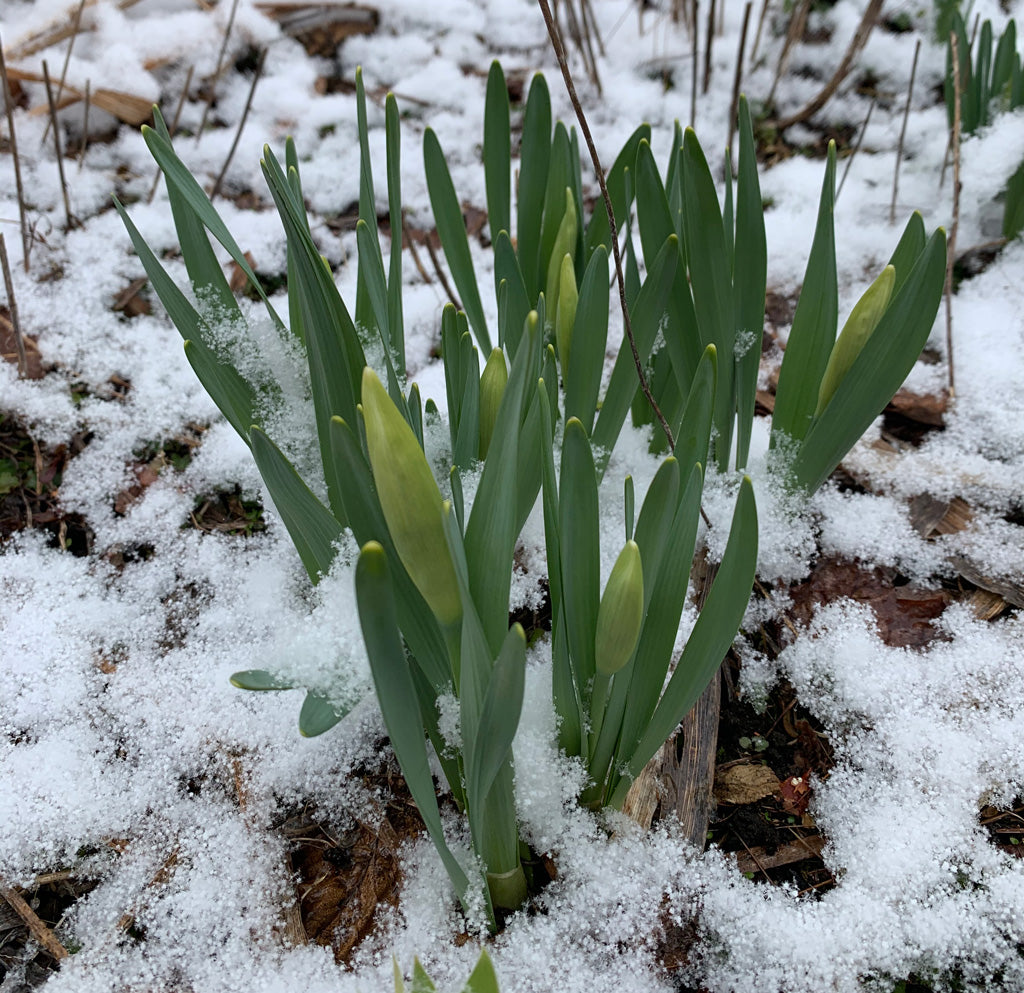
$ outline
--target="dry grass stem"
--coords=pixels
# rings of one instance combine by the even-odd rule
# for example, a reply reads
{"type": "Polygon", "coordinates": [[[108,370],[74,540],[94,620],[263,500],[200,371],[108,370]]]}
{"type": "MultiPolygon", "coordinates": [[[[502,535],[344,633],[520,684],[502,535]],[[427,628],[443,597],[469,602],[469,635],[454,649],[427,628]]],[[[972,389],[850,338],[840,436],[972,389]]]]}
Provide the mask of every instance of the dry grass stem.
{"type": "Polygon", "coordinates": [[[68,188],[63,166],[63,156],[61,147],[59,127],[57,121],[57,111],[46,60],[43,60],[42,67],[44,80],[53,131],[55,152],[66,218],[66,230],[70,230],[74,225],[74,219],[71,209],[68,188]]]}
{"type": "Polygon", "coordinates": [[[768,9],[770,4],[770,0],[763,0],[754,39],[750,57],[750,67],[753,68],[756,62],[765,21],[768,9]]]}
{"type": "Polygon", "coordinates": [[[670,450],[674,450],[675,441],[670,428],[651,392],[640,359],[632,329],[626,297],[621,255],[618,243],[618,233],[613,210],[604,174],[588,123],[576,92],[569,69],[564,47],[547,0],[538,0],[567,90],[587,146],[601,191],[610,226],[610,240],[613,250],[620,302],[626,336],[630,346],[641,389],[659,422],[668,442],[670,450]]]}
{"type": "MultiPolygon", "coordinates": [[[[85,6],[85,0],[81,0],[73,17],[71,34],[57,87],[56,100],[59,103],[63,93],[68,69],[75,40],[80,30],[82,14],[85,6]]],[[[45,142],[50,125],[49,121],[43,133],[43,141],[45,142]]]]}
{"type": "Polygon", "coordinates": [[[15,889],[0,883],[0,894],[23,921],[31,934],[53,959],[60,961],[68,957],[69,953],[53,932],[39,917],[31,907],[15,889]]]}
{"type": "MultiPolygon", "coordinates": [[[[72,36],[76,31],[70,20],[70,7],[66,15],[69,19],[62,23],[47,27],[12,47],[8,53],[10,58],[15,61],[24,59],[61,42],[72,36]]],[[[118,10],[125,10],[137,4],[140,0],[118,0],[116,5],[118,10]]],[[[84,7],[89,8],[96,6],[100,0],[85,0],[84,7]]]]}
{"type": "Polygon", "coordinates": [[[86,80],[84,95],[83,119],[81,145],[79,152],[78,163],[78,169],[80,172],[83,167],[88,146],[89,138],[89,120],[91,104],[91,80],[86,80]]]}
{"type": "Polygon", "coordinates": [[[702,87],[702,94],[707,94],[709,89],[712,71],[712,50],[715,31],[715,24],[716,0],[710,0],[707,20],[702,87]]]}
{"type": "Polygon", "coordinates": [[[261,77],[267,51],[265,47],[261,52],[259,58],[235,136],[231,145],[226,159],[211,191],[210,198],[215,198],[218,194],[236,150],[250,111],[257,85],[261,77]]]}
{"type": "Polygon", "coordinates": [[[698,69],[698,53],[699,49],[698,34],[699,0],[692,0],[691,60],[691,92],[690,115],[690,127],[696,128],[697,89],[698,69]]]}
{"type": "Polygon", "coordinates": [[[894,224],[898,189],[899,172],[903,155],[904,143],[911,106],[917,67],[921,44],[920,38],[918,38],[915,47],[908,87],[907,98],[898,143],[896,160],[894,172],[892,195],[890,207],[890,224],[894,224]]]}
{"type": "Polygon", "coordinates": [[[731,150],[735,128],[741,84],[746,41],[752,5],[752,0],[748,0],[745,6],[738,49],[729,114],[728,121],[728,133],[727,148],[731,150]]]}
{"type": "Polygon", "coordinates": [[[847,158],[843,173],[835,195],[835,201],[839,198],[855,157],[863,142],[872,114],[877,102],[877,97],[873,96],[864,122],[859,130],[855,144],[847,158]]]}
{"type": "Polygon", "coordinates": [[[25,378],[28,371],[28,365],[24,339],[21,331],[14,291],[14,287],[4,235],[0,232],[0,265],[2,269],[10,316],[10,321],[16,345],[18,372],[19,378],[25,378]]]}
{"type": "Polygon", "coordinates": [[[789,60],[793,47],[803,35],[812,0],[802,0],[799,6],[794,9],[791,15],[786,36],[779,56],[773,81],[765,103],[770,106],[773,102],[777,85],[787,69],[789,60]]]}
{"type": "Polygon", "coordinates": [[[945,289],[946,315],[946,341],[948,376],[948,391],[951,399],[955,397],[955,380],[952,323],[952,283],[959,219],[961,185],[960,166],[960,154],[962,115],[958,44],[955,32],[951,32],[950,37],[952,56],[954,91],[954,113],[951,143],[952,147],[953,175],[953,211],[947,246],[947,259],[945,289]]]}
{"type": "Polygon", "coordinates": [[[210,80],[209,90],[200,123],[196,133],[196,143],[198,144],[206,125],[216,92],[216,85],[220,77],[223,68],[223,64],[238,5],[238,0],[232,0],[232,3],[221,46],[215,66],[214,72],[210,80]]]}
{"type": "MultiPolygon", "coordinates": [[[[435,271],[443,289],[450,302],[455,306],[456,310],[464,309],[449,282],[445,273],[431,239],[429,235],[425,240],[426,247],[435,271]]],[[[413,244],[410,238],[410,246],[413,244]]],[[[413,251],[415,260],[415,249],[413,251]]]]}

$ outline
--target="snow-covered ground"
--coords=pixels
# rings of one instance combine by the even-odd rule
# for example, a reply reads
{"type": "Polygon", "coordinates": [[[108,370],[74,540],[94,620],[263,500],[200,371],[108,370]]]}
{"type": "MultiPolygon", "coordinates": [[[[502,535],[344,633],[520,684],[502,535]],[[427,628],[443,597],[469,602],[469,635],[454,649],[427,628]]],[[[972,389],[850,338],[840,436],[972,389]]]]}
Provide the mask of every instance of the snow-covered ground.
{"type": "MultiPolygon", "coordinates": [[[[281,812],[308,803],[327,826],[374,818],[375,796],[345,773],[374,756],[383,723],[371,696],[328,735],[303,740],[295,728],[301,693],[245,694],[227,683],[233,670],[271,668],[341,698],[360,696],[369,685],[347,561],[313,591],[266,497],[268,531],[246,538],[183,529],[199,495],[234,487],[258,497],[262,484],[246,449],[201,389],[162,310],[128,320],[110,310],[113,298],[143,272],[108,198],[116,189],[158,254],[176,243],[163,187],[146,203],[155,168],[136,129],[121,126],[111,142],[90,144],[82,168],[67,160],[70,204],[83,226],[65,233],[60,186],[39,85],[26,83],[30,107],[14,112],[25,184],[38,234],[28,275],[23,272],[11,156],[0,156],[0,219],[11,259],[22,326],[54,370],[38,381],[18,380],[15,365],[0,362],[0,413],[25,420],[41,443],[57,444],[88,431],[91,441],[68,465],[59,493],[65,510],[85,516],[94,534],[92,554],[79,558],[48,546],[42,531],[20,531],[0,548],[0,882],[25,886],[40,872],[73,867],[100,880],[57,931],[74,949],[46,990],[369,991],[391,988],[392,954],[407,973],[418,954],[442,990],[460,988],[479,946],[453,940],[466,927],[432,846],[422,839],[405,850],[403,895],[343,970],[325,948],[286,946],[280,931],[291,893],[281,812]],[[122,515],[113,510],[142,448],[180,435],[189,424],[210,425],[187,469],[164,471],[122,515]],[[123,399],[106,399],[112,375],[132,384],[123,399]],[[131,913],[146,937],[133,941],[118,922],[131,913]],[[148,549],[122,566],[114,551],[148,549]]],[[[1024,989],[1024,863],[992,846],[977,814],[982,803],[1005,807],[1024,792],[1024,624],[1018,612],[989,623],[954,605],[937,622],[944,637],[919,652],[884,645],[866,608],[830,603],[774,664],[745,651],[744,690],[755,697],[781,674],[829,732],[838,764],[816,791],[812,815],[830,842],[823,855],[839,884],[819,898],[748,881],[721,852],[695,853],[667,822],[646,833],[616,820],[616,833],[574,804],[581,776],[554,748],[546,646],[533,650],[516,757],[518,798],[525,837],[555,858],[559,877],[539,896],[539,913],[516,915],[489,948],[506,992],[641,993],[674,988],[655,958],[664,919],[698,920],[699,937],[683,979],[715,993],[888,990],[910,974],[993,989],[1024,989]]],[[[943,430],[901,453],[872,447],[873,430],[845,462],[872,490],[854,495],[829,486],[798,511],[773,493],[764,471],[765,428],[756,433],[753,465],[762,525],[759,577],[766,584],[803,578],[819,549],[924,580],[952,574],[948,559],[959,555],[987,575],[1019,584],[1024,576],[1024,529],[1006,519],[1024,506],[1024,241],[1015,242],[952,299],[956,393],[943,430]],[[909,524],[908,497],[965,498],[975,510],[968,530],[925,542],[909,524]]],[[[546,70],[557,117],[572,119],[537,6],[527,0],[382,0],[377,32],[347,40],[338,53],[345,79],[361,64],[370,93],[393,89],[403,110],[402,190],[411,223],[430,224],[418,135],[427,123],[438,133],[463,200],[485,204],[480,152],[486,66],[499,56],[507,72],[546,70]]],[[[842,317],[892,252],[910,210],[921,209],[928,230],[952,222],[951,184],[938,185],[947,139],[945,106],[934,101],[946,54],[931,41],[930,10],[895,0],[885,14],[907,14],[917,32],[874,31],[851,77],[815,120],[861,124],[869,103],[851,84],[868,70],[880,97],[835,209],[842,317]],[[891,182],[915,39],[924,35],[905,147],[896,226],[888,225],[891,182]]],[[[353,235],[335,236],[325,223],[359,196],[354,97],[315,90],[330,64],[310,56],[249,1],[240,0],[228,52],[268,46],[264,72],[226,184],[263,192],[259,153],[295,136],[318,243],[336,266],[355,252],[353,235]]],[[[68,84],[128,91],[172,111],[191,65],[194,88],[213,71],[231,5],[145,0],[126,10],[101,0],[86,9],[67,73],[68,84]]],[[[620,0],[593,0],[607,55],[599,60],[603,95],[581,83],[582,98],[606,165],[640,120],[653,124],[655,155],[664,162],[674,119],[689,120],[689,37],[663,13],[620,0]]],[[[763,172],[771,290],[787,295],[799,287],[811,241],[824,162],[796,155],[763,172]]],[[[960,248],[986,242],[992,200],[1024,155],[1024,119],[1018,111],[964,144],[960,248]]],[[[801,107],[839,62],[863,5],[842,0],[811,22],[831,30],[831,41],[798,46],[775,94],[782,113],[801,107]]],[[[698,98],[696,128],[715,168],[720,161],[743,7],[727,3],[709,93],[698,98]]],[[[217,83],[216,127],[176,145],[201,180],[220,172],[248,94],[249,78],[230,70],[217,83]]],[[[441,401],[444,381],[430,356],[444,294],[406,265],[410,375],[441,401]]],[[[19,60],[10,54],[39,29],[70,16],[64,0],[6,0],[0,24],[10,67],[58,74],[67,42],[19,60]]],[[[243,210],[224,198],[217,208],[263,273],[284,270],[284,242],[275,212],[243,210]]],[[[770,89],[786,18],[773,2],[745,90],[755,102],[770,89]]],[[[654,469],[632,429],[625,430],[606,480],[615,493],[627,469],[641,482],[654,469]]],[[[943,361],[915,368],[909,385],[922,394],[944,387],[948,360],[942,310],[929,345],[943,361]]],[[[727,518],[731,480],[710,480],[706,504],[712,520],[727,518]]],[[[383,170],[383,109],[371,105],[371,146],[383,170]]],[[[204,110],[199,99],[185,103],[180,128],[193,132],[204,110]]],[[[993,0],[972,7],[1001,28],[1009,15],[993,0]]],[[[350,299],[355,267],[342,265],[337,279],[350,299]]],[[[540,522],[532,520],[524,541],[540,543],[540,522]]],[[[82,116],[75,106],[65,112],[72,134],[82,116]]],[[[490,253],[477,252],[483,286],[490,253]]]]}

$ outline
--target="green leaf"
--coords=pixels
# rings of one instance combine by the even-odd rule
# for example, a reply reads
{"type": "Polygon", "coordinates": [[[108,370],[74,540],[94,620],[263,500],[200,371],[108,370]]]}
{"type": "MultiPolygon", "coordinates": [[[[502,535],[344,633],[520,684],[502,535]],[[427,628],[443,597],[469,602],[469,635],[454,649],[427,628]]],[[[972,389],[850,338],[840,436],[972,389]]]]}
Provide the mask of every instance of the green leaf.
{"type": "Polygon", "coordinates": [[[507,231],[501,231],[494,241],[495,282],[496,290],[503,281],[507,288],[506,338],[502,343],[506,348],[510,356],[514,359],[522,336],[522,330],[527,316],[532,308],[517,257],[507,231]]]}
{"type": "Polygon", "coordinates": [[[898,294],[925,246],[927,238],[923,220],[921,214],[915,210],[911,216],[897,245],[889,261],[895,270],[895,283],[893,289],[893,295],[898,294]]]}
{"type": "Polygon", "coordinates": [[[530,305],[534,305],[541,290],[541,231],[551,151],[551,106],[547,84],[542,74],[536,73],[531,83],[522,128],[517,205],[517,253],[530,305]]]}
{"type": "Polygon", "coordinates": [[[684,473],[688,473],[694,464],[706,465],[714,406],[714,399],[717,380],[717,353],[714,345],[708,345],[700,360],[680,419],[672,428],[676,440],[675,453],[684,473]]]}
{"type": "Polygon", "coordinates": [[[477,963],[463,988],[462,993],[500,993],[498,981],[492,962],[485,947],[483,948],[477,963]]]}
{"type": "Polygon", "coordinates": [[[211,349],[212,335],[205,322],[167,273],[144,239],[118,199],[114,197],[113,202],[127,230],[134,248],[153,287],[175,326],[185,340],[186,355],[204,387],[228,421],[248,444],[248,429],[253,420],[253,390],[233,366],[225,362],[211,349]]]}
{"type": "Polygon", "coordinates": [[[300,734],[304,737],[316,737],[333,728],[345,715],[347,711],[338,712],[325,695],[312,691],[307,691],[301,708],[298,721],[300,734]]]}
{"type": "Polygon", "coordinates": [[[459,898],[466,905],[472,884],[448,847],[443,833],[433,781],[428,760],[418,700],[407,662],[398,625],[386,554],[379,544],[371,542],[363,546],[356,568],[356,592],[359,615],[377,696],[392,745],[411,793],[459,898]]]}
{"type": "MultiPolygon", "coordinates": [[[[370,225],[375,233],[377,224],[374,185],[372,175],[372,160],[370,155],[365,91],[362,76],[361,67],[357,65],[355,75],[357,118],[357,128],[360,150],[359,198],[359,219],[370,225]]],[[[370,329],[375,327],[377,314],[370,301],[364,264],[360,261],[357,277],[355,312],[355,322],[358,327],[370,329]]],[[[380,255],[379,243],[374,247],[379,261],[380,255]]],[[[382,333],[387,329],[378,328],[382,333]]]]}
{"type": "Polygon", "coordinates": [[[237,688],[256,692],[285,690],[292,689],[293,685],[275,674],[262,670],[245,670],[231,674],[230,683],[237,688]]]}
{"type": "Polygon", "coordinates": [[[723,222],[714,182],[704,154],[692,128],[687,128],[684,136],[682,172],[685,237],[695,311],[703,345],[715,344],[720,358],[714,420],[716,430],[715,457],[720,469],[725,470],[730,452],[735,406],[734,346],[735,342],[735,308],[732,296],[731,261],[727,253],[723,230],[723,222]]]}
{"type": "Polygon", "coordinates": [[[725,553],[707,599],[684,649],[682,656],[649,723],[636,746],[628,756],[627,775],[620,781],[611,798],[611,805],[620,808],[630,783],[673,732],[717,671],[738,630],[748,602],[755,572],[757,553],[757,516],[752,484],[749,477],[744,477],[737,500],[725,553]]]}
{"type": "Polygon", "coordinates": [[[944,231],[940,228],[933,234],[898,295],[892,301],[825,408],[813,421],[791,467],[792,479],[807,492],[814,492],[827,478],[897,391],[916,361],[930,333],[941,298],[945,278],[946,242],[944,231]]]}
{"type": "Polygon", "coordinates": [[[436,987],[428,975],[425,971],[417,958],[414,962],[413,975],[411,987],[411,993],[437,993],[436,987]]]}
{"type": "MultiPolygon", "coordinates": [[[[617,229],[621,229],[633,197],[628,193],[625,177],[626,171],[632,168],[636,162],[638,146],[641,140],[651,141],[651,128],[649,124],[642,124],[636,129],[623,146],[606,176],[606,184],[611,202],[617,229]]],[[[587,261],[599,245],[604,245],[607,251],[611,251],[610,228],[606,209],[603,202],[598,202],[595,206],[590,223],[586,229],[585,246],[587,261]]]]}
{"type": "Polygon", "coordinates": [[[558,530],[560,546],[562,602],[565,615],[568,644],[580,698],[585,700],[589,692],[588,687],[595,673],[595,635],[600,596],[600,567],[598,481],[591,445],[579,420],[572,418],[565,425],[561,466],[558,530]]]}
{"type": "Polygon", "coordinates": [[[826,170],[820,198],[816,229],[798,303],[779,375],[772,425],[772,446],[777,445],[781,436],[799,442],[807,434],[817,402],[821,379],[835,340],[838,320],[838,296],[833,215],[835,188],[835,144],[830,142],[826,170]]]}
{"type": "Polygon", "coordinates": [[[222,245],[249,279],[250,283],[262,299],[271,317],[278,326],[283,325],[241,249],[214,208],[206,194],[187,168],[174,151],[171,143],[154,130],[144,125],[142,129],[142,134],[151,153],[164,173],[169,188],[175,188],[180,195],[181,201],[189,206],[199,220],[222,245]]]}
{"type": "MultiPolygon", "coordinates": [[[[665,313],[669,294],[680,259],[677,239],[673,234],[665,243],[650,270],[631,312],[633,334],[641,362],[646,364],[665,313]]],[[[610,381],[593,433],[593,447],[599,450],[598,465],[602,473],[616,441],[633,397],[637,390],[636,370],[631,351],[627,345],[619,350],[610,381]]]]}
{"type": "MultiPolygon", "coordinates": [[[[542,222],[539,261],[541,278],[540,289],[550,291],[551,260],[554,253],[556,240],[563,236],[561,230],[568,201],[575,211],[575,203],[571,191],[572,171],[568,133],[563,123],[557,120],[554,127],[545,193],[544,213],[542,222]]],[[[575,255],[576,231],[573,226],[571,243],[559,245],[558,250],[562,255],[567,251],[575,255]]],[[[549,321],[554,318],[556,300],[548,298],[549,321]]]]}
{"type": "Polygon", "coordinates": [[[424,133],[424,166],[431,205],[439,237],[455,283],[478,344],[489,353],[492,346],[477,285],[465,224],[457,196],[441,147],[433,130],[428,127],[424,133]]]}
{"type": "Polygon", "coordinates": [[[400,376],[406,376],[406,362],[402,292],[402,269],[403,223],[401,198],[400,141],[400,124],[398,107],[394,95],[389,93],[385,102],[386,158],[391,243],[388,280],[388,321],[391,334],[391,345],[400,376]]]}
{"type": "Polygon", "coordinates": [[[749,454],[764,323],[767,270],[767,253],[762,200],[758,177],[755,146],[750,111],[744,95],[739,98],[739,152],[736,209],[736,230],[733,268],[734,274],[735,325],[738,341],[736,367],[737,453],[736,468],[741,469],[746,466],[749,454]]]}
{"type": "Polygon", "coordinates": [[[1005,202],[1002,233],[1009,240],[1016,238],[1024,228],[1024,161],[1008,179],[1005,194],[1005,202]]]}
{"type": "Polygon", "coordinates": [[[334,544],[342,533],[342,527],[334,516],[313,494],[289,461],[261,429],[254,425],[249,432],[252,452],[261,475],[276,509],[287,529],[311,581],[315,583],[329,571],[335,555],[334,544]]]}
{"type": "Polygon", "coordinates": [[[488,218],[492,241],[496,241],[499,232],[511,232],[510,180],[511,164],[511,130],[508,92],[503,70],[496,59],[491,65],[488,76],[485,102],[483,152],[488,218]]]}
{"type": "Polygon", "coordinates": [[[565,418],[578,417],[589,434],[593,428],[605,358],[609,319],[609,270],[607,249],[603,245],[597,247],[591,256],[580,287],[573,328],[568,370],[563,369],[565,384],[565,418]]]}
{"type": "Polygon", "coordinates": [[[491,673],[484,698],[479,725],[486,732],[478,735],[475,744],[476,753],[472,765],[472,778],[468,785],[469,792],[483,798],[487,796],[500,770],[510,758],[513,740],[519,723],[524,696],[526,639],[522,627],[516,622],[508,631],[491,673]]]}

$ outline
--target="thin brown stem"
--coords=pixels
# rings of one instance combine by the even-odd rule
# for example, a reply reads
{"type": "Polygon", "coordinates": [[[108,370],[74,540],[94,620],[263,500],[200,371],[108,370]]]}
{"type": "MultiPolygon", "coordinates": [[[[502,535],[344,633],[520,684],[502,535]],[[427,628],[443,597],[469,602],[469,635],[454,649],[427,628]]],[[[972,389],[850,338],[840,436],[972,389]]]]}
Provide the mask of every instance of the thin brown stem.
{"type": "Polygon", "coordinates": [[[833,95],[852,68],[854,61],[866,43],[883,5],[883,0],[870,0],[849,46],[834,74],[820,92],[800,110],[786,118],[775,122],[776,128],[780,131],[806,120],[821,109],[833,95]]]}
{"type": "Polygon", "coordinates": [[[812,0],[802,0],[799,6],[793,10],[789,23],[785,40],[781,49],[774,76],[766,101],[766,105],[772,105],[777,86],[788,65],[789,58],[793,47],[803,33],[812,0]]]}
{"type": "Polygon", "coordinates": [[[952,60],[954,83],[954,112],[952,136],[953,178],[953,213],[947,247],[947,260],[945,286],[946,318],[946,341],[949,396],[955,398],[955,384],[952,321],[952,292],[953,270],[959,221],[961,185],[960,164],[960,153],[962,116],[958,45],[955,32],[951,32],[952,60]]]}
{"type": "Polygon", "coordinates": [[[19,378],[25,378],[28,372],[27,357],[23,336],[21,331],[14,291],[14,287],[4,235],[0,232],[0,264],[2,268],[10,316],[10,320],[16,345],[18,370],[19,378]]]}
{"type": "MultiPolygon", "coordinates": [[[[71,33],[60,77],[57,86],[56,101],[59,105],[63,93],[66,77],[75,40],[80,30],[81,20],[86,0],[81,0],[73,18],[71,33]]],[[[44,131],[42,140],[45,142],[50,126],[49,121],[44,131]]]]}
{"type": "Polygon", "coordinates": [[[877,101],[877,97],[873,97],[868,109],[867,115],[863,124],[859,131],[856,142],[850,154],[847,158],[845,168],[835,195],[835,200],[837,200],[842,190],[852,165],[853,160],[858,152],[863,142],[874,109],[877,101]]]}
{"type": "Polygon", "coordinates": [[[756,30],[750,58],[750,65],[752,69],[756,62],[758,52],[761,38],[770,0],[763,0],[756,30]]]}
{"type": "MultiPolygon", "coordinates": [[[[188,96],[190,86],[194,71],[194,65],[190,65],[187,72],[185,81],[174,112],[173,118],[168,129],[169,136],[173,138],[179,124],[182,111],[188,96]]],[[[163,171],[158,167],[147,198],[147,203],[151,203],[155,195],[163,171]]]]}
{"type": "MultiPolygon", "coordinates": [[[[437,253],[429,236],[425,240],[426,247],[437,275],[442,287],[450,302],[455,306],[456,310],[462,310],[463,308],[448,280],[437,253]]],[[[410,246],[413,244],[410,238],[410,246]]]]}
{"type": "Polygon", "coordinates": [[[698,53],[699,49],[698,34],[699,0],[692,0],[691,61],[691,89],[690,122],[691,128],[695,128],[696,124],[698,65],[698,53]]]}
{"type": "Polygon", "coordinates": [[[53,128],[55,151],[66,217],[66,229],[70,230],[75,224],[71,209],[68,188],[63,166],[63,160],[57,116],[56,105],[49,75],[47,61],[43,60],[42,69],[47,96],[51,121],[53,128]]]}
{"type": "Polygon", "coordinates": [[[267,51],[265,47],[260,55],[246,101],[236,133],[226,159],[211,191],[211,200],[217,196],[230,164],[233,158],[250,111],[257,85],[262,74],[262,72],[267,51]]]}
{"type": "Polygon", "coordinates": [[[13,113],[13,99],[3,51],[2,37],[0,40],[0,77],[9,131],[15,178],[16,193],[18,202],[20,226],[23,251],[23,263],[25,271],[29,271],[30,241],[29,226],[27,222],[26,208],[13,113]]]}
{"type": "Polygon", "coordinates": [[[911,105],[918,61],[921,45],[921,41],[919,37],[916,42],[909,81],[907,97],[898,143],[897,154],[894,172],[892,195],[890,207],[890,224],[894,224],[898,189],[899,172],[902,160],[905,138],[911,105]]]}
{"type": "Polygon", "coordinates": [[[215,69],[210,81],[209,90],[200,123],[196,133],[196,143],[198,144],[206,125],[216,91],[216,86],[221,74],[224,60],[238,5],[238,0],[233,0],[218,57],[215,65],[215,69]]]}
{"type": "Polygon", "coordinates": [[[91,80],[86,79],[83,101],[83,119],[81,145],[79,152],[78,163],[78,169],[80,172],[83,167],[88,146],[89,136],[89,121],[91,102],[91,80]]]}
{"type": "Polygon", "coordinates": [[[645,375],[633,333],[626,298],[621,255],[618,244],[618,235],[613,209],[603,171],[592,135],[573,83],[563,46],[547,0],[538,0],[567,91],[591,157],[595,172],[601,191],[610,226],[610,239],[613,251],[620,302],[626,336],[630,346],[641,389],[659,422],[668,442],[670,449],[674,451],[675,441],[670,428],[651,392],[645,375]]]}
{"type": "Polygon", "coordinates": [[[707,22],[706,33],[703,76],[702,89],[702,94],[707,94],[709,89],[712,71],[712,50],[715,31],[715,16],[717,0],[710,0],[707,22]]]}
{"type": "Polygon", "coordinates": [[[745,6],[738,49],[728,121],[728,133],[727,148],[731,149],[735,129],[740,91],[747,33],[752,7],[752,0],[748,0],[745,6]]]}
{"type": "Polygon", "coordinates": [[[41,919],[22,896],[15,889],[4,884],[0,883],[0,894],[12,909],[21,919],[27,927],[32,936],[52,958],[59,962],[68,957],[69,953],[57,938],[53,932],[41,919]]]}

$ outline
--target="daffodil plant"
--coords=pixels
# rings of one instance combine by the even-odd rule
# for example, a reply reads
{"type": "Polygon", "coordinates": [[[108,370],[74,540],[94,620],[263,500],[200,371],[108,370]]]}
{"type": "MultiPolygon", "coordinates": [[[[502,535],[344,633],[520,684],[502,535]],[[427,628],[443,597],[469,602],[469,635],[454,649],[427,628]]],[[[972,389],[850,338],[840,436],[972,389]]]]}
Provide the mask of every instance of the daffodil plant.
{"type": "MultiPolygon", "coordinates": [[[[436,445],[438,408],[406,383],[402,280],[399,117],[393,96],[385,102],[388,193],[392,235],[386,267],[377,232],[363,80],[357,73],[357,109],[361,159],[355,307],[350,313],[310,233],[294,145],[286,143],[284,167],[267,147],[262,170],[286,232],[289,319],[279,316],[234,238],[175,151],[158,110],[144,140],[160,165],[193,293],[179,290],[120,204],[118,208],[153,286],[185,340],[185,353],[208,392],[249,447],[275,506],[313,584],[332,568],[343,532],[349,531],[360,548],[355,574],[358,609],[378,702],[404,776],[461,901],[496,927],[497,911],[520,907],[529,890],[513,795],[513,743],[523,703],[526,635],[508,616],[513,557],[522,527],[542,491],[553,615],[554,696],[564,748],[586,764],[594,780],[587,803],[621,805],[629,783],[683,717],[734,639],[753,582],[757,527],[750,481],[741,484],[730,538],[715,585],[666,687],[697,531],[704,468],[715,415],[717,343],[701,348],[675,417],[678,443],[653,480],[635,524],[629,511],[623,548],[601,593],[598,484],[638,388],[632,356],[620,353],[601,396],[609,316],[608,219],[600,212],[585,220],[576,137],[551,119],[546,83],[537,76],[527,100],[513,244],[509,104],[501,69],[495,64],[488,79],[484,162],[495,269],[496,341],[484,319],[463,220],[438,139],[427,130],[423,154],[436,223],[465,311],[446,306],[440,320],[450,445],[440,478],[424,452],[428,436],[436,445]],[[308,453],[293,462],[269,435],[289,383],[238,359],[229,342],[251,332],[208,238],[211,233],[248,277],[278,335],[307,359],[314,420],[308,453]],[[430,749],[435,753],[456,804],[466,818],[474,858],[462,858],[443,825],[431,774],[430,749]],[[464,499],[463,478],[474,473],[473,501],[464,499]]],[[[643,360],[650,355],[683,272],[679,232],[665,229],[659,246],[645,234],[645,280],[631,266],[631,325],[643,360]]],[[[614,205],[625,216],[633,200],[632,165],[644,151],[649,130],[637,129],[608,176],[614,205]]],[[[320,734],[343,716],[326,698],[310,692],[299,719],[303,734],[320,734]]],[[[286,686],[268,671],[248,670],[232,677],[244,689],[267,690],[286,686]]]]}

